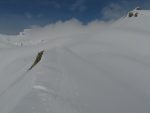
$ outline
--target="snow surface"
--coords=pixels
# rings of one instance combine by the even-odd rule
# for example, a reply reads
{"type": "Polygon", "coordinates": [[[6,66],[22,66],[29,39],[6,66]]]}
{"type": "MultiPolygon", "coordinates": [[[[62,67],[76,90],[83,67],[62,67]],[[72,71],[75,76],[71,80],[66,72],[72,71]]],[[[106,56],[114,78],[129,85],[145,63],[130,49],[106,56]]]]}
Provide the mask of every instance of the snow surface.
{"type": "Polygon", "coordinates": [[[53,25],[49,25],[42,28],[28,29],[16,36],[0,35],[0,103],[0,113],[149,113],[150,111],[150,36],[150,11],[142,10],[137,13],[139,13],[138,17],[129,18],[129,17],[122,18],[116,22],[109,24],[97,21],[85,26],[80,24],[80,22],[73,20],[66,22],[59,22],[53,25]],[[28,70],[35,60],[37,53],[42,50],[45,51],[41,60],[32,70],[28,70]]]}

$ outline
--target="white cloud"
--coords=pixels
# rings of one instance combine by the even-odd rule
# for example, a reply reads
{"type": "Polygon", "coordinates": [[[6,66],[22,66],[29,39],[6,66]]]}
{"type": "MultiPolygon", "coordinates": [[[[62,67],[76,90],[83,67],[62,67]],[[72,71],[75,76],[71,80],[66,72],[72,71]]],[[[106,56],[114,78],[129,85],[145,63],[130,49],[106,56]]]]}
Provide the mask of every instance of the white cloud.
{"type": "Polygon", "coordinates": [[[37,0],[38,3],[44,6],[49,6],[52,7],[50,6],[57,8],[61,8],[61,4],[58,2],[54,0],[37,0]]]}
{"type": "Polygon", "coordinates": [[[123,8],[121,5],[112,3],[102,9],[101,14],[102,12],[103,18],[104,19],[109,19],[107,20],[113,19],[117,19],[124,15],[127,11],[127,9],[123,8]]]}
{"type": "Polygon", "coordinates": [[[49,2],[56,8],[59,8],[57,9],[61,8],[61,6],[58,2],[54,1],[49,2]]]}
{"type": "Polygon", "coordinates": [[[44,16],[42,13],[39,13],[37,16],[37,18],[40,18],[44,16]]]}
{"type": "Polygon", "coordinates": [[[73,11],[77,11],[84,12],[87,8],[85,5],[85,0],[76,0],[73,5],[72,5],[70,9],[73,11]]]}
{"type": "Polygon", "coordinates": [[[30,19],[34,16],[30,13],[26,13],[25,16],[26,14],[27,19],[30,19]]]}
{"type": "Polygon", "coordinates": [[[98,20],[88,23],[90,24],[84,25],[79,21],[75,19],[70,19],[72,20],[64,21],[65,22],[59,21],[58,22],[51,24],[47,25],[43,27],[37,26],[32,26],[31,29],[26,29],[22,32],[19,34],[24,34],[27,39],[28,37],[28,40],[32,39],[36,38],[35,39],[43,37],[43,39],[46,38],[50,38],[54,39],[60,37],[66,37],[70,36],[73,37],[79,34],[91,32],[99,30],[104,29],[112,23],[110,22],[106,22],[98,21],[98,20]]]}

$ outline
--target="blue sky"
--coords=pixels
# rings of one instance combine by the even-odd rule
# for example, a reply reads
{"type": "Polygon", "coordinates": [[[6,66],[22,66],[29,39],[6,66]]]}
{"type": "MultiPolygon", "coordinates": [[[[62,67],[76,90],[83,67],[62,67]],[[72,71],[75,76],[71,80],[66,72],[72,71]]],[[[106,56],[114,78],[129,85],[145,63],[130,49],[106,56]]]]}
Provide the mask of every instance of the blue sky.
{"type": "Polygon", "coordinates": [[[94,20],[98,19],[99,20],[104,20],[106,21],[119,18],[120,17],[130,10],[137,6],[140,6],[146,9],[150,9],[150,4],[149,0],[0,0],[0,33],[15,34],[21,31],[25,28],[27,28],[33,25],[45,25],[47,24],[56,22],[60,20],[65,21],[63,20],[68,20],[72,18],[75,18],[83,22],[83,23],[87,23],[94,20]]]}

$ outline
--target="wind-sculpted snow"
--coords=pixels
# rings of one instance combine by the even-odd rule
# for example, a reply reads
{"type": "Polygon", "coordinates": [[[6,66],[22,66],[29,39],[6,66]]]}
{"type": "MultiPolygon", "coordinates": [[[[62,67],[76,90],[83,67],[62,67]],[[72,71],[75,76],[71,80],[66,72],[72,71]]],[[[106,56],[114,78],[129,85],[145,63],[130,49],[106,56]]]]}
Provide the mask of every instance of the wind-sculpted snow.
{"type": "Polygon", "coordinates": [[[62,23],[61,22],[41,28],[38,28],[27,30],[14,38],[7,37],[5,41],[9,47],[3,46],[0,49],[0,113],[149,113],[150,109],[150,44],[148,20],[150,16],[150,12],[146,11],[141,11],[139,17],[131,18],[126,17],[112,24],[103,23],[97,21],[85,26],[74,20],[62,23]],[[30,70],[28,70],[34,62],[37,54],[44,49],[44,52],[41,61],[30,70]]]}

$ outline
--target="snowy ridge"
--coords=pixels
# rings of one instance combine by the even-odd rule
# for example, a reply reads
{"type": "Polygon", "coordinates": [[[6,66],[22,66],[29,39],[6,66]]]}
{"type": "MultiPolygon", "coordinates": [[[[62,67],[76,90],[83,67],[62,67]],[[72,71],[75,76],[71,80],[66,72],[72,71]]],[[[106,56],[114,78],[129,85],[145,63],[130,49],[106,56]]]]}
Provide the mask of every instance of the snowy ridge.
{"type": "Polygon", "coordinates": [[[150,29],[149,25],[150,15],[150,11],[140,10],[137,17],[130,18],[128,17],[123,18],[118,21],[108,25],[100,22],[94,22],[86,26],[81,25],[79,21],[73,20],[66,22],[59,22],[54,25],[50,25],[43,28],[37,28],[25,31],[19,35],[11,37],[4,36],[0,36],[0,47],[0,113],[101,113],[149,113],[150,109],[150,68],[150,29]],[[30,70],[28,70],[35,60],[37,53],[44,50],[43,56],[40,62],[30,70]]]}

